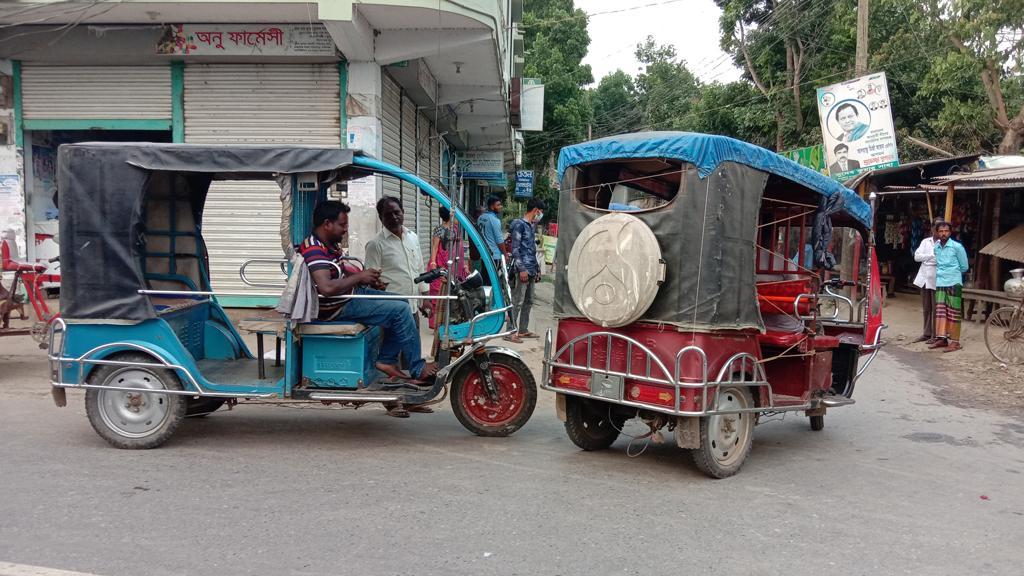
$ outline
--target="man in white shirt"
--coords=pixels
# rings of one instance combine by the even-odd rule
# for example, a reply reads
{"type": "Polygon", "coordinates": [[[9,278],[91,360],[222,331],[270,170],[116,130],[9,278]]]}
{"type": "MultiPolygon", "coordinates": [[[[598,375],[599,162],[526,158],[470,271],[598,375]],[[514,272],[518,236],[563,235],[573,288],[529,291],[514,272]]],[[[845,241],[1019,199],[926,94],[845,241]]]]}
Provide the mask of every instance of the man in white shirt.
{"type": "MultiPolygon", "coordinates": [[[[425,271],[418,235],[404,226],[404,213],[401,201],[396,197],[384,196],[377,204],[377,212],[384,229],[366,244],[365,267],[381,270],[380,281],[386,284],[387,291],[396,294],[415,296],[429,293],[429,285],[425,283],[415,284],[413,280],[425,271]]],[[[427,300],[411,300],[410,305],[418,327],[420,318],[416,315],[417,308],[427,316],[427,300]]]]}
{"type": "Polygon", "coordinates": [[[932,221],[931,236],[923,239],[914,254],[915,261],[922,263],[913,284],[921,289],[923,314],[923,334],[913,342],[920,342],[931,341],[935,336],[935,328],[934,324],[935,312],[936,271],[935,244],[937,240],[937,229],[939,224],[944,222],[944,218],[938,217],[932,221]]]}

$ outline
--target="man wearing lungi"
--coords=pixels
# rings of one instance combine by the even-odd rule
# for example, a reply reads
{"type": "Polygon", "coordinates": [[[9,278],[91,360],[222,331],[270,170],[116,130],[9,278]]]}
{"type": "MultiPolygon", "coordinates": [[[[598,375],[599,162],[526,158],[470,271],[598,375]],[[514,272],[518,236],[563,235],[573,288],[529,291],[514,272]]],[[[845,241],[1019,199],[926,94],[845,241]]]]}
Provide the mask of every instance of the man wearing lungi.
{"type": "Polygon", "coordinates": [[[951,225],[947,222],[940,222],[936,227],[938,241],[935,244],[936,275],[935,314],[935,336],[929,345],[930,349],[945,348],[944,352],[954,352],[962,349],[960,337],[962,314],[962,276],[968,269],[967,253],[962,245],[951,238],[951,225]]]}

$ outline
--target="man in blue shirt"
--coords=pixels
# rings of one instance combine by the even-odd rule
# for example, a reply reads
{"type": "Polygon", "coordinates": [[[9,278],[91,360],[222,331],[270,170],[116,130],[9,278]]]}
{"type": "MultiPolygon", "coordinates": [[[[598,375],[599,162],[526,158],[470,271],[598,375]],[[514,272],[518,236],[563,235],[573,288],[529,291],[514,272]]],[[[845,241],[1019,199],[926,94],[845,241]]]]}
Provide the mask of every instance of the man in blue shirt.
{"type": "MultiPolygon", "coordinates": [[[[487,211],[482,214],[477,223],[496,269],[501,275],[501,258],[506,252],[500,216],[503,207],[501,199],[496,196],[491,196],[486,200],[487,211]]],[[[485,282],[489,278],[484,274],[485,282]]]]}
{"type": "Polygon", "coordinates": [[[538,198],[531,198],[527,204],[527,211],[523,218],[514,220],[510,224],[511,245],[518,281],[513,290],[513,317],[516,321],[517,334],[505,338],[514,342],[521,342],[521,338],[538,338],[536,334],[528,330],[534,288],[533,285],[541,279],[541,268],[536,256],[537,252],[535,226],[543,216],[544,202],[538,198]]]}
{"type": "Polygon", "coordinates": [[[952,352],[961,350],[960,337],[962,314],[962,276],[968,269],[967,253],[962,245],[951,238],[951,225],[947,222],[941,222],[935,226],[937,239],[934,249],[936,263],[935,324],[935,337],[928,347],[932,349],[945,348],[944,352],[952,352]]]}

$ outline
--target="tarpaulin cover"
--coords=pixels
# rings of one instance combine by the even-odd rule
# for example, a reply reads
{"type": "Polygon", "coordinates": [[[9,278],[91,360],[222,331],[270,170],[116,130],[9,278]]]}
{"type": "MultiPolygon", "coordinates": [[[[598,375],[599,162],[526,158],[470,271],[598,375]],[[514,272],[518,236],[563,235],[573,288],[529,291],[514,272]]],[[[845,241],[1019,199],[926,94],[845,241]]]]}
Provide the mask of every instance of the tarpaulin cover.
{"type": "Polygon", "coordinates": [[[276,173],[324,172],[350,166],[355,150],[290,146],[219,146],[136,143],[84,143],[60,146],[58,153],[58,183],[60,208],[61,315],[68,320],[115,320],[135,322],[155,317],[155,310],[145,296],[137,292],[147,287],[139,264],[144,242],[142,212],[147,191],[156,172],[180,172],[182,177],[170,179],[173,192],[192,204],[196,221],[201,223],[201,208],[211,179],[234,179],[271,178],[276,173]]]}
{"type": "Polygon", "coordinates": [[[566,168],[606,159],[653,158],[675,159],[694,164],[701,178],[709,176],[722,162],[734,162],[791,180],[826,197],[838,194],[843,196],[843,210],[866,228],[871,227],[871,210],[869,204],[852,191],[826,176],[761,147],[723,136],[681,132],[641,132],[607,137],[561,149],[557,171],[560,182],[566,168]]]}
{"type": "MultiPolygon", "coordinates": [[[[678,327],[698,329],[762,329],[755,286],[755,239],[762,194],[768,178],[768,173],[729,161],[722,161],[713,172],[702,178],[696,167],[684,165],[679,190],[675,200],[658,209],[628,212],[648,226],[656,235],[666,266],[666,278],[652,304],[642,316],[641,321],[671,324],[678,327]]],[[[573,191],[578,170],[570,169],[562,181],[559,209],[559,241],[557,245],[554,311],[559,318],[584,316],[575,305],[570,292],[566,265],[575,240],[586,226],[609,212],[586,206],[578,201],[573,191]]]]}

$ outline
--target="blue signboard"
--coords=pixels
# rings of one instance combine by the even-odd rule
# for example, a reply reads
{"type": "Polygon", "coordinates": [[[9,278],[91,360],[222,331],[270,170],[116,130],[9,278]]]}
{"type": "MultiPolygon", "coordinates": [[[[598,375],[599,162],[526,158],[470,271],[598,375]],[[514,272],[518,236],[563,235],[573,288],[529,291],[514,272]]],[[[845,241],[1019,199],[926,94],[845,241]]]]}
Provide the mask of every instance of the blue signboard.
{"type": "Polygon", "coordinates": [[[533,178],[534,174],[532,170],[518,170],[516,173],[516,183],[514,195],[517,198],[533,198],[533,178]]]}

